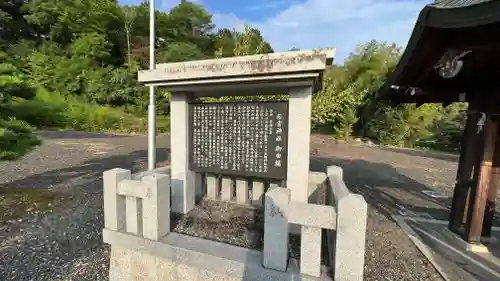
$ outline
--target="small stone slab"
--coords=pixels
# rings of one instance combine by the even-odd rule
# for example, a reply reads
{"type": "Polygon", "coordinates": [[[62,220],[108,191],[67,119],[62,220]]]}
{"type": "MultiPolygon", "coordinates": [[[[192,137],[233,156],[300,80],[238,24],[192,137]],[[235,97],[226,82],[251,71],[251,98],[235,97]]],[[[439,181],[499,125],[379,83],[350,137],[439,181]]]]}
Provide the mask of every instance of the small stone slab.
{"type": "Polygon", "coordinates": [[[246,204],[249,202],[248,193],[249,195],[248,189],[249,191],[248,185],[248,181],[243,179],[237,179],[236,182],[236,199],[237,203],[242,204],[246,204]]]}
{"type": "Polygon", "coordinates": [[[264,235],[263,263],[264,267],[281,271],[286,271],[288,263],[288,248],[289,232],[288,217],[289,213],[290,191],[289,189],[281,188],[272,186],[265,194],[265,212],[264,235]]]}
{"type": "Polygon", "coordinates": [[[264,191],[265,187],[263,182],[259,181],[253,181],[252,190],[252,204],[256,206],[262,206],[263,204],[264,191]]]}
{"type": "Polygon", "coordinates": [[[232,178],[224,177],[222,178],[221,187],[221,200],[226,201],[231,201],[234,191],[234,187],[232,178]]]}

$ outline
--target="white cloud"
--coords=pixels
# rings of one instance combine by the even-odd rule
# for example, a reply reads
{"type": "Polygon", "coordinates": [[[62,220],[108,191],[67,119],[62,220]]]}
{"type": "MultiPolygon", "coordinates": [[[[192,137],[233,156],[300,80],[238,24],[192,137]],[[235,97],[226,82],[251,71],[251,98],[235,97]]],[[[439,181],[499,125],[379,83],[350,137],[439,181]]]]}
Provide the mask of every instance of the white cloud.
{"type": "MultiPolygon", "coordinates": [[[[304,49],[332,46],[337,48],[337,57],[341,61],[352,51],[358,43],[368,41],[372,39],[394,42],[400,45],[405,45],[411,33],[419,12],[430,0],[348,0],[307,0],[302,3],[290,6],[272,17],[260,22],[248,22],[254,27],[260,29],[265,39],[269,41],[276,51],[284,51],[294,47],[304,49]]],[[[240,29],[244,22],[236,16],[231,14],[215,14],[213,19],[217,26],[240,29]]]]}
{"type": "MultiPolygon", "coordinates": [[[[155,3],[156,8],[160,10],[167,10],[167,11],[179,4],[182,1],[180,0],[156,0],[159,2],[159,6],[155,3]]],[[[200,0],[190,0],[190,2],[197,3],[201,4],[203,2],[200,0]]]]}
{"type": "Polygon", "coordinates": [[[212,19],[214,23],[215,23],[217,28],[227,28],[232,29],[243,30],[245,22],[243,21],[237,16],[236,15],[227,13],[227,14],[218,13],[214,13],[212,19]]]}
{"type": "Polygon", "coordinates": [[[269,9],[276,8],[282,6],[286,6],[288,2],[289,1],[283,0],[279,0],[281,1],[271,1],[264,3],[259,4],[246,7],[246,10],[251,11],[260,11],[264,9],[269,9]]]}

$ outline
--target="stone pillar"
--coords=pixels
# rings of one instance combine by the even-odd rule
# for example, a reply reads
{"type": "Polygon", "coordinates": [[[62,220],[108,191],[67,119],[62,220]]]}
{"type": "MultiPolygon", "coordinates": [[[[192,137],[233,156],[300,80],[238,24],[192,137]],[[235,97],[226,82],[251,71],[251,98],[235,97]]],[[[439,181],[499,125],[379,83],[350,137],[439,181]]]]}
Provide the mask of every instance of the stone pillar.
{"type": "Polygon", "coordinates": [[[245,179],[240,178],[236,179],[236,199],[237,203],[242,204],[248,204],[249,200],[248,200],[249,195],[248,190],[249,190],[248,185],[248,180],[246,179],[245,179]]]}
{"type": "Polygon", "coordinates": [[[232,178],[228,177],[223,177],[221,181],[221,200],[224,201],[231,201],[233,197],[234,189],[233,181],[232,178]]]}
{"type": "Polygon", "coordinates": [[[322,229],[316,227],[302,226],[301,241],[301,248],[300,269],[300,273],[310,275],[316,277],[320,277],[321,269],[321,256],[322,234],[322,229]]]}
{"type": "Polygon", "coordinates": [[[290,195],[290,191],[289,189],[271,186],[265,195],[265,211],[264,234],[263,261],[264,267],[281,271],[286,271],[288,264],[288,239],[289,237],[288,222],[290,195]]]}
{"type": "Polygon", "coordinates": [[[497,131],[496,123],[492,122],[488,120],[484,128],[484,148],[481,161],[478,181],[476,187],[472,189],[471,197],[473,205],[471,206],[472,210],[472,216],[467,228],[467,241],[472,244],[480,244],[480,240],[482,232],[484,216],[491,174],[493,156],[497,131]]]}
{"type": "Polygon", "coordinates": [[[172,212],[185,214],[191,210],[195,204],[195,173],[189,170],[189,125],[188,103],[190,99],[190,93],[171,93],[170,123],[171,127],[170,133],[171,155],[171,182],[172,188],[171,192],[172,200],[172,212]]]}
{"type": "Polygon", "coordinates": [[[263,201],[265,186],[263,181],[257,180],[253,180],[252,185],[252,204],[259,207],[263,205],[263,201]]]}
{"type": "Polygon", "coordinates": [[[146,196],[143,199],[142,205],[143,223],[143,237],[153,240],[158,240],[160,239],[170,232],[170,179],[168,175],[155,174],[144,177],[142,180],[147,186],[146,196]]]}
{"type": "Polygon", "coordinates": [[[142,217],[138,214],[141,214],[140,209],[142,204],[141,199],[136,197],[130,196],[125,196],[126,204],[126,231],[133,234],[138,235],[142,234],[142,217]]]}
{"type": "Polygon", "coordinates": [[[120,231],[125,229],[126,221],[126,210],[125,197],[118,194],[118,182],[131,179],[131,174],[130,170],[116,168],[103,172],[103,180],[104,218],[105,228],[116,231],[120,231]]]}
{"type": "Polygon", "coordinates": [[[213,174],[207,174],[206,177],[207,193],[206,197],[211,200],[215,200],[219,198],[220,192],[219,184],[220,182],[217,176],[213,174]]]}
{"type": "Polygon", "coordinates": [[[206,194],[204,193],[206,192],[205,187],[205,178],[203,173],[195,173],[195,198],[196,202],[197,202],[203,198],[206,194]]]}
{"type": "Polygon", "coordinates": [[[290,92],[289,103],[288,137],[287,166],[287,180],[286,187],[291,190],[291,200],[298,202],[308,202],[308,182],[309,172],[310,150],[310,136],[312,87],[299,87],[297,88],[292,88],[290,92]]]}
{"type": "Polygon", "coordinates": [[[334,280],[363,280],[364,270],[365,245],[366,239],[367,209],[367,203],[361,195],[351,193],[339,199],[337,203],[337,229],[335,245],[335,257],[341,257],[343,259],[335,258],[334,271],[334,280]]]}

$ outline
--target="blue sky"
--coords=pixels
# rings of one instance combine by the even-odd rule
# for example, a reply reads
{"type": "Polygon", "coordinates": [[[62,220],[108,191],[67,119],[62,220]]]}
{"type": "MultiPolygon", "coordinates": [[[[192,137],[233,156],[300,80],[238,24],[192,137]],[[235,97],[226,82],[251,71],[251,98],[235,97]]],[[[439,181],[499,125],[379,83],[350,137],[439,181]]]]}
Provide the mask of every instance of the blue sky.
{"type": "MultiPolygon", "coordinates": [[[[203,5],[213,14],[213,20],[218,29],[223,27],[241,29],[245,23],[260,29],[265,39],[270,42],[275,51],[286,51],[292,48],[309,49],[320,47],[337,47],[336,63],[341,63],[355,48],[357,44],[374,39],[396,43],[402,46],[406,45],[420,10],[433,0],[268,0],[253,0],[249,1],[239,0],[193,0],[203,5]]],[[[178,4],[181,0],[156,0],[156,8],[165,11],[178,4]]],[[[145,0],[119,0],[124,4],[137,4],[145,0]]]]}

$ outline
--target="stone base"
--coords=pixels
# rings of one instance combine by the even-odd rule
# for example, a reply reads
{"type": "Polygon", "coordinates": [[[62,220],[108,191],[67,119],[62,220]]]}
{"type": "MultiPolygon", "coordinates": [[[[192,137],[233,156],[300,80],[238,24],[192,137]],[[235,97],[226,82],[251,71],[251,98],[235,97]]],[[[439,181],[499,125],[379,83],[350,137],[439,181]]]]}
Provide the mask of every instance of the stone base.
{"type": "Polygon", "coordinates": [[[452,243],[456,246],[467,251],[475,253],[489,253],[488,249],[485,245],[481,244],[473,244],[469,243],[461,238],[460,236],[455,233],[451,232],[447,227],[445,228],[444,228],[442,232],[444,236],[451,240],[452,243]]]}
{"type": "Polygon", "coordinates": [[[497,238],[492,236],[490,237],[483,236],[485,237],[481,237],[481,243],[486,244],[496,244],[498,243],[498,239],[497,238]]]}
{"type": "Polygon", "coordinates": [[[322,276],[318,278],[299,274],[299,261],[290,259],[286,273],[265,268],[261,264],[262,252],[175,233],[170,233],[159,241],[154,241],[133,235],[112,231],[105,229],[103,233],[104,242],[111,244],[110,273],[109,272],[110,281],[209,281],[255,281],[268,280],[287,281],[291,280],[312,281],[329,281],[333,280],[326,274],[326,268],[322,268],[322,276]]]}

